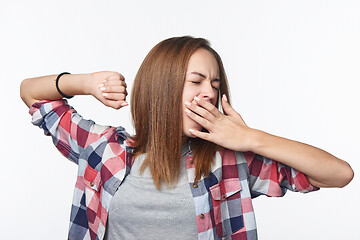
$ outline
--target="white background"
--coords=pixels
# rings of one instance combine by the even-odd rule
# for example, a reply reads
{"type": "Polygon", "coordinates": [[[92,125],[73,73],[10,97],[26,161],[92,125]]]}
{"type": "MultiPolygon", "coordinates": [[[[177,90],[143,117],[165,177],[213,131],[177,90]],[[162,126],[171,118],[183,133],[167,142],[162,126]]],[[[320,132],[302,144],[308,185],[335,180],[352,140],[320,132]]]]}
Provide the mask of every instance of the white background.
{"type": "MultiPolygon", "coordinates": [[[[280,239],[360,239],[359,229],[360,201],[359,165],[360,133],[359,93],[360,67],[360,4],[358,0],[348,1],[293,1],[289,0],[263,1],[111,1],[32,1],[0,0],[0,38],[1,82],[0,93],[1,115],[0,134],[1,162],[0,181],[1,185],[0,224],[1,239],[65,239],[67,235],[73,189],[76,176],[76,166],[62,157],[52,145],[50,138],[44,136],[41,130],[31,125],[27,109],[19,97],[19,85],[23,79],[68,71],[72,73],[86,73],[103,70],[118,71],[126,77],[130,91],[135,74],[147,52],[158,42],[169,37],[185,35],[208,38],[223,59],[229,79],[233,106],[239,112],[250,127],[317,146],[350,163],[355,171],[355,179],[344,189],[325,189],[309,194],[289,193],[283,198],[260,197],[254,200],[259,235],[259,239],[271,240],[280,239]]],[[[128,107],[118,111],[107,108],[88,96],[79,96],[70,100],[80,114],[101,124],[123,125],[132,133],[131,120],[128,107]]]]}

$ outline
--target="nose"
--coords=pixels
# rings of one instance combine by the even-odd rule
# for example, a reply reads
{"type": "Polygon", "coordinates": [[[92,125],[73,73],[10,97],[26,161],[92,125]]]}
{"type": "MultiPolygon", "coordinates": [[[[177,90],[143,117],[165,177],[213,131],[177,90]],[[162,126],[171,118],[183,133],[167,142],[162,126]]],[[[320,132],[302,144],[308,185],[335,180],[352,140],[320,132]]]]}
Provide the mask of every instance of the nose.
{"type": "Polygon", "coordinates": [[[202,98],[210,102],[212,102],[212,100],[216,98],[217,94],[217,91],[215,91],[210,81],[204,81],[204,83],[201,90],[201,93],[198,95],[202,98]]]}

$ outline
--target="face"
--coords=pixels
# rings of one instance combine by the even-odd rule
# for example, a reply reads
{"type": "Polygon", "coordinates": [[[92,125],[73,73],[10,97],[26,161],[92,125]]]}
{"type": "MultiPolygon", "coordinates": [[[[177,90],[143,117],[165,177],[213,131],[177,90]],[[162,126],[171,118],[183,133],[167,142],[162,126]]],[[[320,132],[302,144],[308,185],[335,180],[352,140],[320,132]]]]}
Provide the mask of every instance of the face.
{"type": "Polygon", "coordinates": [[[188,117],[185,112],[186,107],[185,105],[185,101],[191,102],[194,104],[196,104],[194,97],[202,98],[208,101],[214,105],[216,104],[218,97],[218,93],[220,86],[219,66],[216,60],[213,56],[208,50],[202,48],[197,50],[196,50],[190,58],[187,69],[185,82],[182,97],[182,103],[183,131],[183,139],[187,141],[187,137],[193,137],[188,129],[201,130],[202,128],[200,125],[188,117]]]}

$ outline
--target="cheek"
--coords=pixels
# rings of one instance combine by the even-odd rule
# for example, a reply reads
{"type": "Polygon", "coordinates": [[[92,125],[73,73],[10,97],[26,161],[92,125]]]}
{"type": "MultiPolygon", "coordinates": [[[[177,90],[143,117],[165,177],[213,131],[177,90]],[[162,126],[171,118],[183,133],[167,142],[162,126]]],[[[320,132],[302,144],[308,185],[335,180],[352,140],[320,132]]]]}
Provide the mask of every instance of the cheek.
{"type": "Polygon", "coordinates": [[[194,137],[189,131],[189,129],[199,130],[199,132],[202,128],[199,124],[194,121],[189,117],[187,115],[185,112],[185,108],[187,107],[183,107],[182,115],[183,125],[183,135],[185,135],[189,137],[194,137]]]}
{"type": "Polygon", "coordinates": [[[211,102],[213,105],[217,105],[215,104],[217,103],[219,99],[218,100],[219,96],[219,92],[216,92],[214,99],[211,100],[211,102]]]}
{"type": "Polygon", "coordinates": [[[182,96],[183,100],[184,101],[182,102],[187,101],[191,102],[195,96],[198,96],[200,94],[201,88],[199,85],[193,85],[193,83],[186,81],[184,85],[182,96]]]}
{"type": "Polygon", "coordinates": [[[198,124],[192,120],[188,117],[187,116],[183,118],[183,135],[190,137],[195,137],[189,132],[189,128],[190,129],[201,131],[202,129],[202,127],[198,124]]]}

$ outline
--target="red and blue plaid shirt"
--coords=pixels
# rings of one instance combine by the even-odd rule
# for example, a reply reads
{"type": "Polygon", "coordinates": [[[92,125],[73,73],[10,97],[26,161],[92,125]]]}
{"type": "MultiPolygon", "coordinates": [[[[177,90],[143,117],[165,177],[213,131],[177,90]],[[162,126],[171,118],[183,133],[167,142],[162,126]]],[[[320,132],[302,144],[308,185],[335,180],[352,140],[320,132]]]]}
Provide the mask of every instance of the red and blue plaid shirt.
{"type": "MultiPolygon", "coordinates": [[[[131,140],[123,128],[97,125],[93,121],[83,119],[65,100],[36,102],[29,111],[33,118],[32,123],[44,129],[45,135],[50,135],[57,149],[66,157],[77,164],[79,168],[72,205],[68,239],[74,240],[83,239],[103,239],[105,231],[110,203],[115,193],[131,169],[133,159],[132,155],[131,140]]],[[[257,239],[256,223],[252,203],[252,198],[262,195],[279,197],[284,195],[287,189],[294,191],[307,192],[319,189],[310,185],[304,174],[283,164],[250,152],[236,152],[229,150],[221,150],[216,153],[209,177],[194,183],[195,171],[190,151],[186,157],[186,165],[189,184],[194,201],[199,239],[230,239],[253,240],[257,239]]]]}

